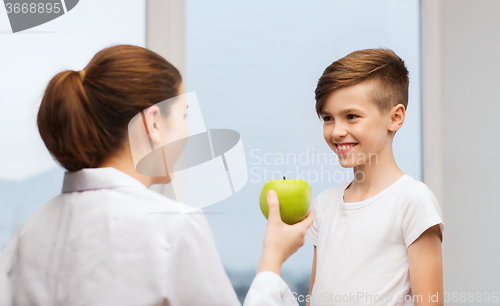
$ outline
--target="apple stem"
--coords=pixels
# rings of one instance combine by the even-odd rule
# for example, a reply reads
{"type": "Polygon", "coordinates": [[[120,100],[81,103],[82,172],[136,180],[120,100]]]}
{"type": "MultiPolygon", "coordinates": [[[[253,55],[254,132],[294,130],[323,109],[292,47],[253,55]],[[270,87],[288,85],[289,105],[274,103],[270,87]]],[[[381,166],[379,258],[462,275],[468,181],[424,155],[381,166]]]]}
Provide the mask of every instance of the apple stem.
{"type": "Polygon", "coordinates": [[[283,176],[283,180],[286,180],[285,177],[286,176],[283,176]]]}

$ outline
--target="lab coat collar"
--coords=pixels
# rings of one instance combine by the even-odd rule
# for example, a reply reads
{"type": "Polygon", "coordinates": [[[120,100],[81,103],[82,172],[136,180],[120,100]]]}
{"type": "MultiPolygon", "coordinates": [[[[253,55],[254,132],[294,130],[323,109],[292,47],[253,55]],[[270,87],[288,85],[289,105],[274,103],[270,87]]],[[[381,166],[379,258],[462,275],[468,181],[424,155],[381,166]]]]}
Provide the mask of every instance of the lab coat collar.
{"type": "Polygon", "coordinates": [[[65,171],[62,192],[63,193],[67,193],[75,191],[95,190],[96,189],[111,188],[127,186],[131,186],[148,189],[147,187],[138,180],[131,176],[123,172],[112,167],[103,167],[99,168],[84,168],[80,170],[72,172],[65,171]]]}

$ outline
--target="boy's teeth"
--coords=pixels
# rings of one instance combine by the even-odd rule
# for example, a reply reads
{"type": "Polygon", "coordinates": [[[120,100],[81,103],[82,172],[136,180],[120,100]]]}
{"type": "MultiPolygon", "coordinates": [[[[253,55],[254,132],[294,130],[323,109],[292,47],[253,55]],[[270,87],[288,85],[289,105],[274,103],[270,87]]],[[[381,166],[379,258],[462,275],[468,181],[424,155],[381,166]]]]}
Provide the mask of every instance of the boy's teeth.
{"type": "Polygon", "coordinates": [[[342,150],[342,151],[352,147],[354,145],[342,145],[338,147],[340,148],[338,149],[342,150]]]}

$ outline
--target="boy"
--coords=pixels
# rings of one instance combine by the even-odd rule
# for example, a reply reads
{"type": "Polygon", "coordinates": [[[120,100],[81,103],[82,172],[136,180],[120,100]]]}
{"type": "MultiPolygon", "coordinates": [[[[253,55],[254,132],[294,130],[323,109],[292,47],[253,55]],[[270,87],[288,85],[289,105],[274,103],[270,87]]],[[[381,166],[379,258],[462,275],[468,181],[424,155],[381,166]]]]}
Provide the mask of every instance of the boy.
{"type": "Polygon", "coordinates": [[[338,155],[341,166],[345,168],[353,168],[354,180],[323,191],[313,202],[314,224],[307,230],[306,237],[314,246],[314,256],[309,297],[311,305],[443,305],[442,251],[441,247],[444,225],[441,210],[433,193],[423,182],[417,181],[400,170],[396,164],[392,150],[393,137],[403,124],[408,100],[408,72],[402,60],[390,49],[370,49],[353,52],[328,66],[316,85],[316,113],[324,120],[324,138],[332,150],[338,155]]]}

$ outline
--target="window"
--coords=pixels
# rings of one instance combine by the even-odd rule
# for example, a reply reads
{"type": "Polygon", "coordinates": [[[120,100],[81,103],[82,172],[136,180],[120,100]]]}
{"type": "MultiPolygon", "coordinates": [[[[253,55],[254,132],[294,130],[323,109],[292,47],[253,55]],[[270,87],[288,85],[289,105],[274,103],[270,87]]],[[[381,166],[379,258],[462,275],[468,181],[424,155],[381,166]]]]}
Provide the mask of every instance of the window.
{"type": "Polygon", "coordinates": [[[40,136],[36,124],[36,117],[43,93],[50,79],[59,72],[68,69],[81,70],[99,50],[112,45],[124,43],[145,46],[146,40],[146,10],[145,1],[126,1],[112,0],[106,1],[86,0],[80,2],[70,11],[56,19],[31,29],[12,34],[5,6],[0,6],[0,68],[0,150],[0,251],[2,251],[16,230],[34,211],[61,192],[63,176],[65,169],[56,164],[51,157],[40,136]]]}
{"type": "MultiPolygon", "coordinates": [[[[371,0],[355,1],[284,1],[216,1],[186,0],[186,66],[185,83],[187,91],[196,91],[207,128],[228,128],[240,132],[245,149],[250,181],[238,194],[204,210],[211,225],[222,261],[242,300],[257,268],[266,222],[259,208],[259,193],[266,180],[279,178],[287,173],[286,178],[302,178],[310,182],[315,198],[321,191],[352,179],[352,170],[329,164],[338,160],[323,139],[322,124],[315,114],[314,90],[318,79],[329,64],[355,50],[368,48],[387,47],[393,49],[405,62],[410,72],[410,99],[405,123],[395,136],[394,147],[396,161],[402,170],[421,180],[420,85],[420,44],[419,1],[375,1],[371,0]],[[326,178],[334,172],[337,180],[326,178]]],[[[308,294],[313,252],[313,246],[307,240],[305,245],[283,265],[283,276],[292,290],[301,294],[308,294]]]]}

